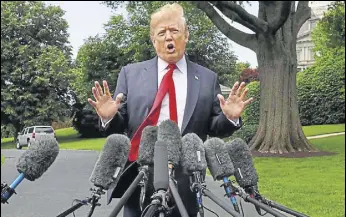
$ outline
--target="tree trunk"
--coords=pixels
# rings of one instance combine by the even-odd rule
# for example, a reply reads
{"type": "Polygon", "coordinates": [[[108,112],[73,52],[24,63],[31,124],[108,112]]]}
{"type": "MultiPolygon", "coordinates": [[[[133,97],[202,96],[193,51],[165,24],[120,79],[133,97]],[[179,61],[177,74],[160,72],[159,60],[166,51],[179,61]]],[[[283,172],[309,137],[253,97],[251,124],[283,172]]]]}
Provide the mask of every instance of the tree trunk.
{"type": "Polygon", "coordinates": [[[295,37],[289,34],[284,27],[274,35],[258,35],[258,43],[259,47],[257,54],[260,83],[260,122],[256,134],[250,142],[251,150],[258,150],[259,152],[282,153],[301,151],[317,151],[307,139],[303,133],[299,115],[296,90],[296,79],[297,65],[295,43],[295,37]]]}

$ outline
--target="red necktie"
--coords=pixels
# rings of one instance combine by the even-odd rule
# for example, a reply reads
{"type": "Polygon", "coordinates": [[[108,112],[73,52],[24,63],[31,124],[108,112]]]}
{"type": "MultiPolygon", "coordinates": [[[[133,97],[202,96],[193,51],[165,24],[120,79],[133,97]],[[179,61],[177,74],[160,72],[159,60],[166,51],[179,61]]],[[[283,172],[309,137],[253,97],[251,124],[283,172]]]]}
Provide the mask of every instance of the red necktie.
{"type": "Polygon", "coordinates": [[[129,161],[133,161],[137,160],[140,141],[143,129],[149,125],[154,126],[157,124],[160,112],[162,101],[168,91],[169,96],[169,100],[170,120],[177,122],[177,112],[176,103],[175,88],[173,79],[172,74],[177,65],[173,64],[169,64],[168,66],[169,70],[165,75],[162,80],[155,98],[154,103],[148,115],[136,131],[131,140],[131,146],[129,156],[129,161]]]}

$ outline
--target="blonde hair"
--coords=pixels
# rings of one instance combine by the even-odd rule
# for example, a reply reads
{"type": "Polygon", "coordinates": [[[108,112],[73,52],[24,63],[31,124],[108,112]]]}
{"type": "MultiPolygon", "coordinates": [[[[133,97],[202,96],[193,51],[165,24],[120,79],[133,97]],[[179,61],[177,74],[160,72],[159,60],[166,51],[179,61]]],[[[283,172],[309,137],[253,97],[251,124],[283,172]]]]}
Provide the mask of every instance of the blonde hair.
{"type": "Polygon", "coordinates": [[[166,17],[178,16],[180,17],[186,31],[188,30],[187,28],[186,19],[184,16],[184,12],[182,6],[177,3],[172,3],[174,4],[167,4],[163,6],[157,10],[151,15],[150,28],[150,35],[153,36],[154,32],[154,28],[161,19],[159,18],[166,17]]]}

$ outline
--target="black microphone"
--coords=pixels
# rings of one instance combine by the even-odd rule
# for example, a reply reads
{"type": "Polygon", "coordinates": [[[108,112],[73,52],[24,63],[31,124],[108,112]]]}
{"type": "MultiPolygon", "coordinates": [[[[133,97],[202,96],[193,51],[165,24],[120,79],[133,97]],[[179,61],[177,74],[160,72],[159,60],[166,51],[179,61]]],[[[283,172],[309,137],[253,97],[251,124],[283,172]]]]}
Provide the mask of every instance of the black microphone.
{"type": "MultiPolygon", "coordinates": [[[[237,138],[230,142],[226,143],[226,146],[235,168],[235,176],[238,183],[241,187],[245,189],[245,192],[249,194],[250,198],[254,198],[260,201],[269,206],[299,217],[306,217],[306,215],[290,209],[274,202],[266,199],[259,194],[258,187],[258,177],[257,172],[254,166],[251,153],[248,146],[244,140],[237,138]]],[[[255,205],[257,212],[261,215],[260,207],[255,205]]]]}
{"type": "Polygon", "coordinates": [[[15,189],[21,182],[24,178],[30,181],[34,181],[42,176],[52,164],[55,160],[59,152],[59,148],[56,139],[47,139],[36,141],[32,142],[34,143],[28,148],[28,150],[23,153],[18,160],[16,166],[17,170],[20,174],[10,186],[5,183],[1,183],[1,203],[7,203],[8,199],[15,193],[15,189]]]}
{"type": "Polygon", "coordinates": [[[142,216],[152,217],[155,216],[155,213],[159,213],[159,216],[165,216],[165,214],[168,210],[168,202],[169,198],[167,193],[169,185],[168,170],[167,164],[168,160],[167,153],[167,143],[158,140],[155,145],[154,152],[154,171],[153,184],[155,191],[151,198],[151,203],[147,207],[142,214],[142,216]]]}
{"type": "Polygon", "coordinates": [[[153,165],[154,163],[153,159],[155,143],[157,139],[157,126],[146,126],[143,130],[140,142],[138,157],[137,162],[140,164],[139,173],[129,187],[125,192],[118,202],[109,217],[116,217],[119,213],[124,205],[136,189],[138,185],[141,185],[140,205],[142,209],[144,201],[146,192],[148,177],[148,167],[153,165]]]}
{"type": "Polygon", "coordinates": [[[94,189],[90,189],[92,192],[92,197],[85,200],[78,200],[78,203],[73,206],[57,216],[58,217],[64,217],[68,215],[76,210],[82,206],[91,203],[91,208],[87,216],[91,216],[96,206],[101,206],[98,202],[102,194],[105,194],[104,190],[108,190],[116,185],[120,177],[120,174],[124,168],[126,163],[130,147],[130,140],[125,135],[117,134],[111,134],[106,138],[106,142],[100,154],[98,159],[95,164],[94,168],[90,177],[90,181],[98,188],[94,189]]]}
{"type": "Polygon", "coordinates": [[[264,204],[259,203],[255,198],[255,189],[257,189],[258,177],[256,170],[254,166],[251,153],[245,141],[239,138],[236,138],[230,142],[226,143],[225,148],[226,147],[228,153],[233,163],[235,170],[234,175],[238,184],[246,191],[244,192],[238,188],[237,191],[238,195],[242,197],[245,201],[250,202],[254,204],[257,212],[261,215],[261,208],[271,214],[275,216],[284,216],[284,215],[272,209],[268,206],[264,204]]]}
{"type": "Polygon", "coordinates": [[[161,141],[167,144],[168,165],[169,183],[169,189],[172,195],[180,213],[182,217],[188,217],[187,211],[178,192],[176,185],[176,181],[174,178],[175,174],[174,173],[174,168],[179,166],[182,147],[181,133],[179,128],[177,124],[173,121],[168,119],[169,120],[162,121],[158,127],[158,141],[161,141]]]}
{"type": "Polygon", "coordinates": [[[182,137],[182,154],[181,165],[183,169],[190,177],[190,187],[191,191],[196,193],[196,203],[199,210],[200,216],[203,217],[204,215],[202,195],[203,195],[202,190],[204,183],[204,179],[203,174],[207,167],[207,163],[205,159],[205,151],[203,147],[203,141],[194,133],[189,133],[182,137]]]}
{"type": "Polygon", "coordinates": [[[226,150],[224,141],[218,138],[209,138],[204,144],[206,158],[209,170],[215,181],[216,180],[223,180],[223,186],[225,190],[227,197],[230,198],[232,204],[234,208],[234,210],[240,213],[240,210],[231,183],[228,178],[234,174],[234,167],[232,163],[231,159],[226,150]]]}

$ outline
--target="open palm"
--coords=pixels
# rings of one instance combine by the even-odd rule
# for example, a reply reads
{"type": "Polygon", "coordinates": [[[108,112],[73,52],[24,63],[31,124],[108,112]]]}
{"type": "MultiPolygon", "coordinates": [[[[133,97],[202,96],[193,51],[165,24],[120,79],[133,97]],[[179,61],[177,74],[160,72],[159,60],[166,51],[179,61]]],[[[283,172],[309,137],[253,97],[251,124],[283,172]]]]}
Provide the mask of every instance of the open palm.
{"type": "Polygon", "coordinates": [[[246,109],[244,108],[253,101],[253,97],[246,100],[246,96],[248,92],[248,88],[247,88],[243,91],[245,84],[246,83],[242,82],[239,87],[239,82],[236,82],[232,88],[230,93],[227,99],[225,100],[223,96],[219,93],[218,97],[220,101],[220,106],[224,114],[227,118],[231,120],[237,119],[241,116],[242,112],[246,109]]]}
{"type": "Polygon", "coordinates": [[[118,94],[118,95],[115,100],[112,97],[110,93],[108,85],[106,81],[103,81],[104,91],[102,89],[99,83],[96,80],[95,85],[96,86],[92,88],[93,95],[96,101],[91,100],[93,99],[88,98],[88,102],[94,107],[97,113],[103,121],[104,120],[108,120],[114,117],[114,116],[117,112],[120,106],[120,105],[123,95],[122,93],[118,94]]]}

